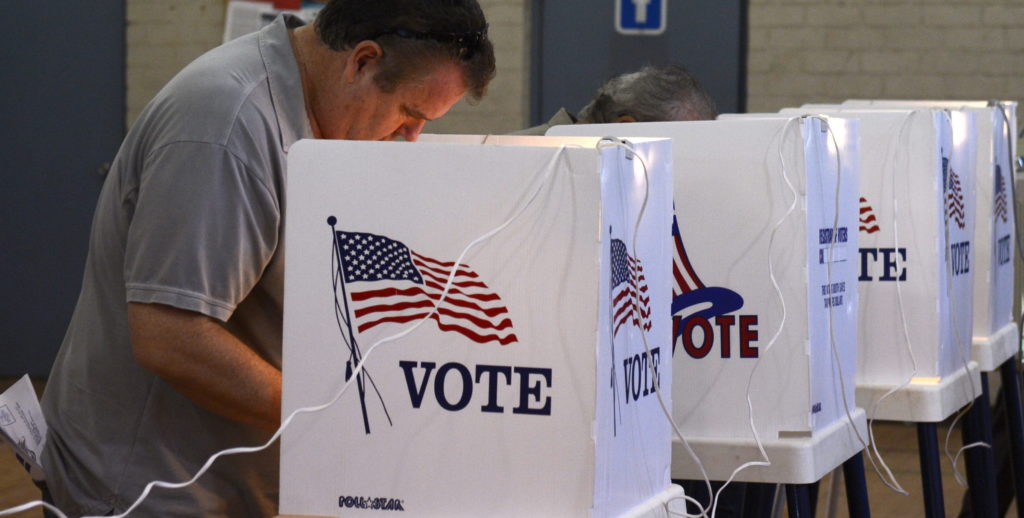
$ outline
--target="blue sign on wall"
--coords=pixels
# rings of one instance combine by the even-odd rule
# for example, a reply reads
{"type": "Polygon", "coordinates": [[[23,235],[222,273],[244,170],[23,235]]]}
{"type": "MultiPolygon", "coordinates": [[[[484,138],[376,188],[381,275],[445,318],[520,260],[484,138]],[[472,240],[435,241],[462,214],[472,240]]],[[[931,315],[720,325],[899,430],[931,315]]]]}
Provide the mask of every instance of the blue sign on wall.
{"type": "Polygon", "coordinates": [[[616,0],[616,31],[621,34],[640,35],[658,35],[664,32],[666,26],[667,0],[616,0]]]}

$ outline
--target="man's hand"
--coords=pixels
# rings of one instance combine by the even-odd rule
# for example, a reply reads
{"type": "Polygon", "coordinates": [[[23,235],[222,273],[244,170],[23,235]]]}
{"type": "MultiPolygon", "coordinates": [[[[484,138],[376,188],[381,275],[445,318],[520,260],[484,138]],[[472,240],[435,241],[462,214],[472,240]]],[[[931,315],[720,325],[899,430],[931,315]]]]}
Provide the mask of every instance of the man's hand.
{"type": "Polygon", "coordinates": [[[279,370],[267,362],[215,320],[202,314],[158,304],[128,303],[128,318],[134,355],[139,364],[156,374],[199,406],[233,420],[268,430],[276,430],[280,423],[282,375],[279,370]]]}

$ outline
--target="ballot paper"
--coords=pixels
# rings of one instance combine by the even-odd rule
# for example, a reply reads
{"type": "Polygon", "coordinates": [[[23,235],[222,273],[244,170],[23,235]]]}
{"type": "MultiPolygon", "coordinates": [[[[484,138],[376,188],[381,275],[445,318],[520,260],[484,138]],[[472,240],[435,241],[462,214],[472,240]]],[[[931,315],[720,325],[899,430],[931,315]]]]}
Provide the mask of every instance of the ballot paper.
{"type": "Polygon", "coordinates": [[[37,397],[27,374],[0,395],[0,437],[12,447],[19,461],[36,481],[45,481],[45,475],[40,460],[46,438],[47,426],[37,397]]]}

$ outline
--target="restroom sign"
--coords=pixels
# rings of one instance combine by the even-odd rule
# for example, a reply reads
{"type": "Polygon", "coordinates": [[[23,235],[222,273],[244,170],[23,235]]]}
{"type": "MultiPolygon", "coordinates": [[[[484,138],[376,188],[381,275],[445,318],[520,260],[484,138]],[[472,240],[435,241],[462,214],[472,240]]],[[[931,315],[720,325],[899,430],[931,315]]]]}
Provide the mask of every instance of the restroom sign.
{"type": "Polygon", "coordinates": [[[616,0],[615,20],[617,33],[631,35],[660,35],[665,31],[667,14],[667,0],[616,0]]]}

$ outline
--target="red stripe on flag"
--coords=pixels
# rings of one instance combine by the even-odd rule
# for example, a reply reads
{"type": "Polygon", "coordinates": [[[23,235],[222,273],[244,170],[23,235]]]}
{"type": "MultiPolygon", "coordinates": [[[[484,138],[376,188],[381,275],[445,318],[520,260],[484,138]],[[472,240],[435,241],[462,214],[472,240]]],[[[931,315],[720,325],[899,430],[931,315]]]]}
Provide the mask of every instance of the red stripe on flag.
{"type": "MultiPolygon", "coordinates": [[[[429,300],[373,305],[375,306],[366,306],[356,309],[355,316],[358,318],[368,314],[386,309],[398,310],[413,307],[424,307],[423,303],[428,307],[433,307],[440,298],[440,294],[426,292],[417,288],[412,288],[419,292],[406,295],[408,296],[422,295],[429,298],[429,300]],[[399,308],[398,306],[406,304],[417,304],[399,308]]],[[[452,297],[450,293],[445,299],[444,303],[458,307],[479,312],[489,317],[494,317],[509,313],[505,307],[494,307],[486,308],[478,305],[470,301],[463,300],[452,297]]]]}
{"type": "MultiPolygon", "coordinates": [[[[483,335],[464,327],[453,324],[444,323],[440,321],[439,315],[435,313],[430,316],[436,323],[440,330],[448,332],[456,332],[478,343],[485,343],[495,341],[502,345],[506,345],[519,341],[515,333],[502,336],[495,334],[491,334],[483,335]]],[[[428,313],[420,313],[422,314],[396,316],[383,319],[359,327],[360,332],[383,323],[405,323],[426,317],[428,313]]]]}
{"type": "MultiPolygon", "coordinates": [[[[426,263],[431,263],[433,264],[424,266],[440,271],[447,270],[449,273],[455,262],[444,262],[425,256],[419,254],[414,251],[410,250],[410,252],[414,259],[420,259],[426,263]]],[[[471,278],[478,278],[477,274],[471,270],[464,264],[462,264],[459,269],[457,275],[464,275],[471,278]]]]}

